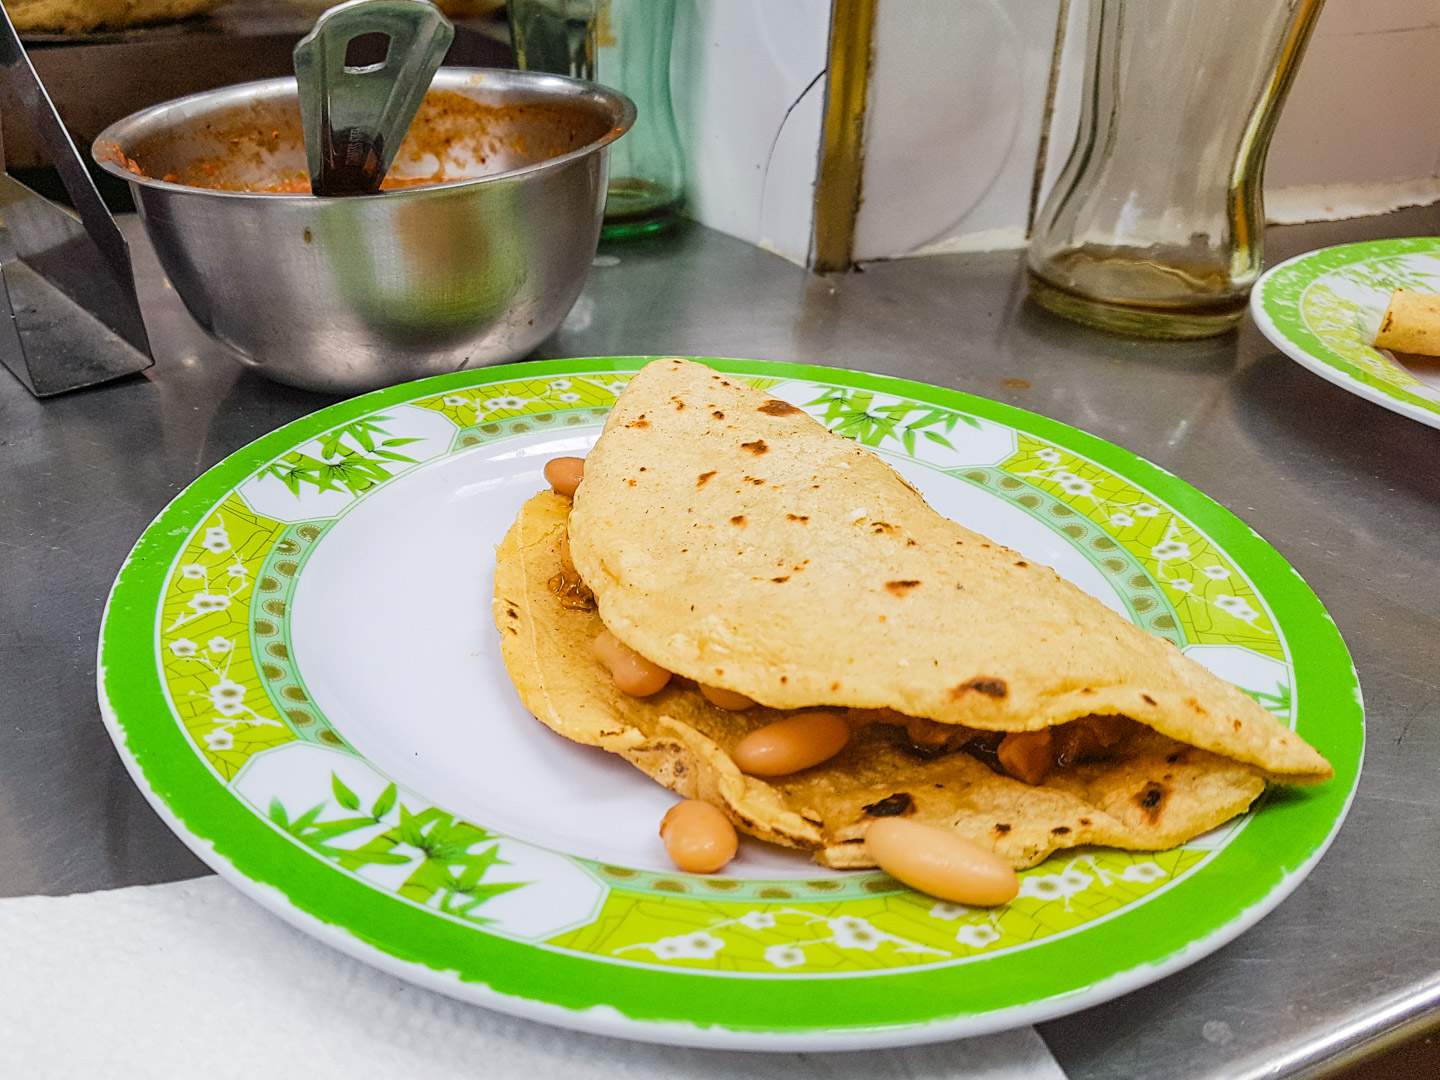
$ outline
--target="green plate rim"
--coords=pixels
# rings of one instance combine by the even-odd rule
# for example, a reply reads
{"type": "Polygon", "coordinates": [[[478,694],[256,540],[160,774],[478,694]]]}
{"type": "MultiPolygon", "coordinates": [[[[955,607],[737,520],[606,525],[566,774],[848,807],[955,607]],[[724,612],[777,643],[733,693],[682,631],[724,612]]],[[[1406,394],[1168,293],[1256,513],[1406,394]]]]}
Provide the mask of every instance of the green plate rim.
{"type": "Polygon", "coordinates": [[[999,1030],[1093,1005],[1201,958],[1237,935],[1291,892],[1333,839],[1352,798],[1363,756],[1364,726],[1358,679],[1340,633],[1316,596],[1283,557],[1238,518],[1173,474],[1113,444],[1036,413],[961,392],[882,375],[809,365],[708,357],[694,358],[731,374],[809,380],[898,395],[969,413],[1051,441],[1116,472],[1162,499],[1217,541],[1255,584],[1292,645],[1297,707],[1305,736],[1335,764],[1336,779],[1316,788],[1287,789],[1200,873],[1131,910],[1044,945],[1042,965],[1031,947],[948,968],[877,971],[876,992],[858,992],[856,980],[796,975],[777,980],[733,979],[702,972],[613,966],[536,948],[438,919],[333,871],[304,852],[222,789],[169,714],[154,661],[155,606],[178,546],[225,495],[269,461],[323,431],[377,410],[454,388],[586,371],[632,371],[652,357],[599,357],[535,361],[445,375],[383,389],[320,409],[257,439],[210,468],[176,497],[143,533],[116,578],[103,617],[96,676],[103,716],[133,778],[164,819],[207,863],[272,910],[341,949],[411,980],[506,1011],[582,1029],[661,1042],[777,1050],[896,1045],[999,1030]]]}

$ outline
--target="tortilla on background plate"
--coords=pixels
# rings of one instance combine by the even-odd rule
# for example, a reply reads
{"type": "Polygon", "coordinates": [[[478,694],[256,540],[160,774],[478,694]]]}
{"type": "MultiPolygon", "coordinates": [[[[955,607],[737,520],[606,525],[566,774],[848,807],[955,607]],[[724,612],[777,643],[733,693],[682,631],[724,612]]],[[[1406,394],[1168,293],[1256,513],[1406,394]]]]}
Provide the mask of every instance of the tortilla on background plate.
{"type": "Polygon", "coordinates": [[[1393,293],[1383,316],[1374,341],[1375,348],[1388,350],[1402,355],[1432,357],[1440,356],[1440,295],[1426,294],[1397,288],[1393,293]]]}
{"type": "Polygon", "coordinates": [[[528,502],[498,551],[494,611],[505,663],[527,708],[561,735],[620,754],[666,787],[721,806],[743,832],[811,852],[825,866],[870,867],[863,831],[876,816],[901,814],[952,829],[1025,868],[1057,849],[1090,843],[1142,850],[1170,848],[1244,811],[1272,779],[1307,784],[1330,776],[1329,763],[1250,698],[1038,564],[941,516],[876,455],[835,435],[793,406],[694,362],[666,359],[648,365],[621,395],[590,457],[575,500],[544,491],[528,502]],[[826,708],[846,716],[855,733],[840,755],[803,772],[768,780],[742,774],[729,753],[748,732],[804,708],[826,708]],[[679,676],[648,699],[622,694],[589,646],[606,627],[628,646],[679,676]],[[1057,761],[1036,784],[1005,775],[996,759],[997,742],[1008,733],[1054,729],[1057,761]],[[744,694],[761,704],[729,713],[700,696],[697,682],[744,694]],[[568,533],[573,571],[561,550],[568,533]]]}

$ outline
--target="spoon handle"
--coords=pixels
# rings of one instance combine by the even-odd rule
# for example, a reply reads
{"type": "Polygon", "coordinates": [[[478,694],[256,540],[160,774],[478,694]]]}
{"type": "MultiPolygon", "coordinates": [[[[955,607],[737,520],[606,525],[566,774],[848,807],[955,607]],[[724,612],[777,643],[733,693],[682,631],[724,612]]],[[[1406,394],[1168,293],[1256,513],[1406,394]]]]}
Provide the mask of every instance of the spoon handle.
{"type": "Polygon", "coordinates": [[[377,192],[452,40],[455,28],[429,0],[349,0],[325,11],[293,51],[312,192],[319,197],[369,194],[377,192]],[[361,66],[346,65],[347,50],[354,39],[371,33],[388,39],[383,60],[361,66]]]}

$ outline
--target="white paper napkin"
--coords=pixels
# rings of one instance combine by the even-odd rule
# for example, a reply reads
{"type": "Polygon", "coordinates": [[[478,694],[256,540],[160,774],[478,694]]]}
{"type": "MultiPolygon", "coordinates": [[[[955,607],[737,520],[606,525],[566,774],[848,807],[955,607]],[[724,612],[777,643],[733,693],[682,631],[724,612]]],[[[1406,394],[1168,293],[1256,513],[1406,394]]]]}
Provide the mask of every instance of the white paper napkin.
{"type": "Polygon", "coordinates": [[[288,926],[214,876],[191,881],[61,897],[0,899],[0,1077],[76,1080],[215,1080],[228,1077],[381,1080],[511,1077],[521,1080],[755,1080],[807,1075],[848,1080],[1066,1080],[1033,1027],[959,1042],[888,1051],[805,1054],[736,1053],[655,1046],[564,1031],[465,1004],[406,984],[326,947],[288,926]]]}

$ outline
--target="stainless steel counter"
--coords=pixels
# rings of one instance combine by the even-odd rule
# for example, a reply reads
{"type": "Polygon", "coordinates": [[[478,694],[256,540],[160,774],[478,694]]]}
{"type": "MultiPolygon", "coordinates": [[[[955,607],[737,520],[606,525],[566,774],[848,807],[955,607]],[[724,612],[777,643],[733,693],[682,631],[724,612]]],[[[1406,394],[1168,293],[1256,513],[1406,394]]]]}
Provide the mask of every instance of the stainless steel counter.
{"type": "MultiPolygon", "coordinates": [[[[1366,698],[1369,748],[1357,799],[1333,849],[1295,894],[1253,930],[1187,971],[1106,1005],[1040,1027],[1071,1080],[1253,1080],[1321,1075],[1399,1035],[1440,1021],[1440,903],[1436,903],[1440,823],[1440,434],[1341,391],[1281,357],[1247,322],[1238,333],[1199,343],[1156,344],[1115,339],[1062,322],[1025,301],[1019,252],[942,257],[870,265],[863,272],[823,279],[720,233],[693,228],[642,244],[608,247],[566,325],[537,356],[678,353],[785,359],[894,374],[1003,400],[1075,425],[1138,452],[1196,485],[1248,521],[1300,571],[1328,607],[1353,652],[1366,698]]],[[[205,469],[255,437],[333,400],[271,384],[244,371],[191,322],[128,220],[157,365],[141,377],[40,403],[0,371],[0,895],[57,894],[179,879],[207,872],[157,820],[125,773],[100,722],[94,692],[94,647],[108,586],[136,537],[166,502],[205,469]]],[[[1271,230],[1269,261],[1347,239],[1440,232],[1440,210],[1428,207],[1360,221],[1271,230]]],[[[870,1055],[872,1077],[944,1076],[945,1049],[870,1055]]],[[[685,1060],[693,1076],[731,1075],[725,1053],[696,1053],[685,1060]]],[[[788,1054],[756,1070],[780,1077],[827,1066],[788,1054]]],[[[620,1059],[646,1050],[582,1035],[556,1034],[620,1059]]]]}

